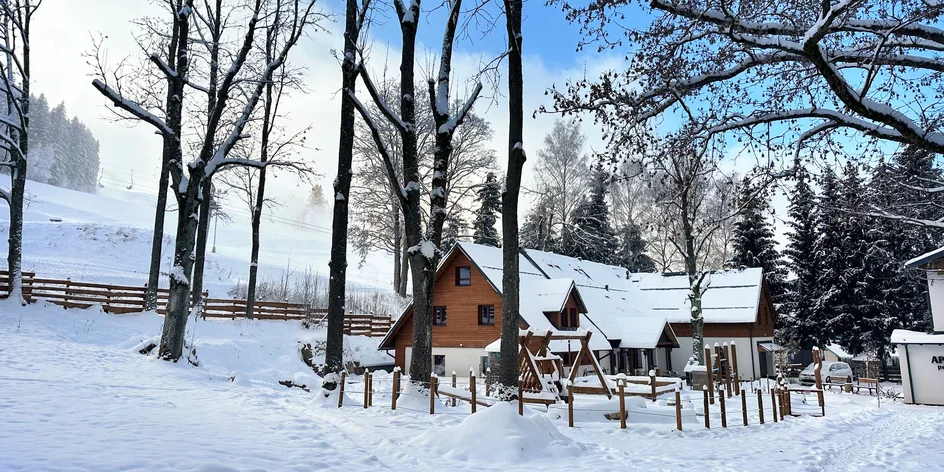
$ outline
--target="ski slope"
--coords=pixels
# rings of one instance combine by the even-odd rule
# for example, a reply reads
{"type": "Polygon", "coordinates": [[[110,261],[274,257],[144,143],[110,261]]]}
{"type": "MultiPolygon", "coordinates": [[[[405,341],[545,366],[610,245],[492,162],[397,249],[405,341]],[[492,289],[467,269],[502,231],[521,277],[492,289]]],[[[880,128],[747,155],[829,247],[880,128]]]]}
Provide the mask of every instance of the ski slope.
{"type": "MultiPolygon", "coordinates": [[[[28,200],[24,214],[24,240],[23,269],[43,276],[117,284],[144,285],[147,278],[156,195],[113,187],[99,188],[97,194],[89,194],[29,181],[27,185],[28,200]]],[[[295,201],[289,201],[263,217],[261,228],[260,280],[277,279],[287,270],[298,274],[309,269],[326,277],[330,250],[330,215],[325,211],[312,210],[295,201]]],[[[228,200],[223,209],[233,218],[230,223],[218,222],[215,238],[216,254],[208,248],[205,286],[211,296],[224,297],[237,280],[247,280],[251,239],[248,210],[228,200]]],[[[371,254],[363,267],[358,268],[352,252],[348,279],[350,283],[368,290],[387,290],[390,286],[390,259],[381,254],[371,254]]],[[[166,272],[171,265],[177,216],[171,195],[164,233],[161,286],[167,286],[166,272]]],[[[5,209],[0,214],[0,253],[7,253],[8,214],[5,209]]],[[[214,246],[214,228],[211,224],[209,247],[214,246]]]]}

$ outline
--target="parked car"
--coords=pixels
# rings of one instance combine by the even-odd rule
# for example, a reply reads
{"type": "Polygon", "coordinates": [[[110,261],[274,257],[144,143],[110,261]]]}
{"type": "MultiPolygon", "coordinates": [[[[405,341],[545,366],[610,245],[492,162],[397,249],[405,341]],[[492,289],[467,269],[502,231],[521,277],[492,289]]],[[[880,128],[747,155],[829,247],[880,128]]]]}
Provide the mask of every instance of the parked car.
{"type": "MultiPolygon", "coordinates": [[[[826,361],[822,363],[821,379],[825,383],[839,383],[852,382],[854,377],[853,369],[846,362],[826,361]]],[[[801,384],[810,385],[815,383],[815,363],[810,363],[799,375],[799,380],[801,384]]]]}

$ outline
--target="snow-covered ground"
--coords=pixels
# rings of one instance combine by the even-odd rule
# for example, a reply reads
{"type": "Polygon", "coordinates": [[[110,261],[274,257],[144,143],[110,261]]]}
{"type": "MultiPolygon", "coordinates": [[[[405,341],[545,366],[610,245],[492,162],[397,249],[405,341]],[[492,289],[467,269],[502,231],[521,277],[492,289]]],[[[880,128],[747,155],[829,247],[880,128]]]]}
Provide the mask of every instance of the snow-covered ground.
{"type": "MultiPolygon", "coordinates": [[[[196,322],[188,341],[195,346],[200,365],[170,364],[136,352],[160,333],[161,318],[153,314],[113,316],[90,310],[66,310],[38,305],[23,308],[3,303],[0,316],[0,470],[186,470],[213,471],[248,470],[633,470],[942,470],[944,453],[938,442],[944,435],[944,409],[877,402],[874,396],[826,393],[826,418],[804,417],[759,426],[752,411],[750,427],[741,427],[737,405],[731,404],[729,429],[721,429],[716,417],[711,431],[700,426],[701,417],[685,423],[685,432],[674,431],[674,422],[647,422],[644,415],[632,415],[628,430],[619,430],[617,421],[580,421],[571,430],[558,409],[550,413],[529,409],[522,419],[512,405],[498,405],[469,416],[469,406],[439,407],[437,415],[429,415],[427,399],[403,396],[397,411],[390,411],[390,376],[377,373],[373,408],[362,408],[362,385],[357,377],[348,382],[344,408],[337,409],[337,398],[279,385],[280,379],[315,387],[319,380],[298,355],[299,342],[317,342],[324,332],[304,330],[293,322],[212,320],[196,322]]],[[[350,358],[376,356],[367,338],[350,338],[347,352],[350,358]]],[[[606,406],[588,397],[577,398],[586,411],[606,406]]],[[[646,405],[654,413],[661,407],[646,405]]]]}
{"type": "MultiPolygon", "coordinates": [[[[26,188],[30,198],[24,213],[24,239],[23,268],[41,276],[115,284],[144,285],[149,267],[151,235],[156,197],[152,194],[112,187],[100,188],[97,194],[89,194],[29,181],[26,188]]],[[[326,277],[330,250],[330,215],[326,212],[309,209],[299,202],[289,201],[274,211],[275,218],[264,218],[261,231],[260,280],[278,279],[286,268],[299,274],[308,270],[326,277]]],[[[234,220],[230,223],[220,223],[216,231],[216,254],[208,250],[205,286],[213,297],[225,297],[236,281],[248,279],[250,236],[248,211],[229,201],[225,207],[234,220]]],[[[391,279],[389,258],[381,254],[371,254],[363,267],[349,271],[348,281],[359,286],[387,290],[391,279]]],[[[173,238],[177,215],[174,210],[166,214],[162,270],[166,273],[172,262],[173,238]]],[[[8,213],[0,210],[0,254],[7,253],[8,213]]],[[[161,280],[162,287],[169,283],[165,275],[161,280]]],[[[210,246],[214,239],[211,225],[210,246]]]]}

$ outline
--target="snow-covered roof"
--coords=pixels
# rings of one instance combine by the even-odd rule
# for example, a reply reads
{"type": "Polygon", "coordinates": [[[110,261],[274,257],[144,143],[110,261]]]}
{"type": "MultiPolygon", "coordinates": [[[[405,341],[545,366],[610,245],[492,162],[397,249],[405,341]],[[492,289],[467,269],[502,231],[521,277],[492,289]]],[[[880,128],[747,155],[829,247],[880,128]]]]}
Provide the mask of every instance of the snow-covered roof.
{"type": "MultiPolygon", "coordinates": [[[[741,270],[720,271],[709,274],[703,283],[708,286],[702,298],[703,317],[706,323],[752,323],[757,321],[763,277],[762,268],[748,268],[741,270]]],[[[690,321],[689,282],[687,275],[668,275],[648,273],[632,274],[630,283],[634,289],[638,291],[641,304],[653,314],[663,316],[671,323],[681,323],[690,321]]]]}
{"type": "MultiPolygon", "coordinates": [[[[502,292],[503,254],[503,249],[494,247],[464,242],[459,242],[456,246],[461,249],[482,273],[500,295],[502,292]]],[[[544,279],[547,278],[529,262],[523,255],[519,254],[519,266],[520,280],[523,282],[529,278],[544,279]]],[[[443,258],[444,263],[447,258],[443,258]]]]}
{"type": "Polygon", "coordinates": [[[834,354],[841,359],[852,359],[853,355],[849,353],[842,347],[836,344],[827,344],[826,349],[834,354]]]}
{"type": "Polygon", "coordinates": [[[891,339],[891,344],[944,344],[944,334],[931,334],[901,329],[897,329],[892,332],[891,339]]]}
{"type": "Polygon", "coordinates": [[[905,266],[910,268],[919,267],[925,264],[933,261],[939,259],[944,258],[944,247],[923,254],[912,259],[906,262],[905,266]]]}

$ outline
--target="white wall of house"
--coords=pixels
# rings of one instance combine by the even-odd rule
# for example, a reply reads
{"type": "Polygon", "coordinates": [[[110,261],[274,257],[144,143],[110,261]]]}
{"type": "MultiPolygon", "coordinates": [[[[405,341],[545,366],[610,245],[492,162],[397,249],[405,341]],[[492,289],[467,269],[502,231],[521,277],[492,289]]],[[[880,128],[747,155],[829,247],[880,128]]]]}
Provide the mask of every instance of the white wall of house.
{"type": "MultiPolygon", "coordinates": [[[[441,355],[445,357],[445,363],[444,376],[451,377],[452,370],[456,372],[458,377],[468,377],[470,368],[474,368],[477,376],[484,374],[480,371],[481,357],[488,355],[484,348],[449,348],[435,347],[432,349],[434,362],[437,355],[441,355]]],[[[412,347],[405,347],[405,365],[408,369],[411,361],[412,347]]]]}
{"type": "MultiPolygon", "coordinates": [[[[716,342],[723,347],[723,343],[734,341],[737,347],[738,369],[742,379],[752,378],[756,379],[761,376],[761,361],[763,356],[757,351],[756,342],[773,342],[772,337],[736,338],[716,338],[710,337],[705,339],[705,345],[713,347],[716,342]]],[[[678,337],[680,348],[672,350],[672,365],[674,370],[681,371],[692,356],[692,337],[678,337]]],[[[773,373],[773,356],[769,354],[765,357],[768,361],[767,372],[773,373]]]]}
{"type": "Polygon", "coordinates": [[[898,351],[901,361],[902,384],[906,403],[913,403],[939,405],[944,405],[944,344],[911,344],[911,345],[898,345],[898,351]]]}

